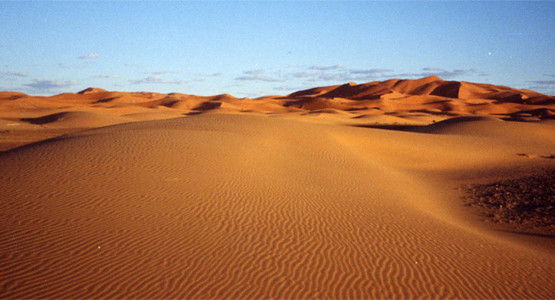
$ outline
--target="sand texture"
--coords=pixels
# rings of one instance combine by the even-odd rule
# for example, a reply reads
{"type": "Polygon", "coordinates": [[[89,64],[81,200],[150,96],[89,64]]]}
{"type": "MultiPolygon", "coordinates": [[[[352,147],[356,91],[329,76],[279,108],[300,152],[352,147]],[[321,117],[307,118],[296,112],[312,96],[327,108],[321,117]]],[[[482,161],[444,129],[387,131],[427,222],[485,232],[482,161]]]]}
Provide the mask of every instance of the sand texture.
{"type": "Polygon", "coordinates": [[[139,298],[143,299],[238,298],[351,299],[378,298],[555,298],[555,245],[553,235],[536,228],[526,229],[485,220],[463,201],[469,185],[514,180],[555,169],[555,99],[530,91],[428,77],[418,80],[398,80],[317,88],[282,96],[242,99],[227,95],[204,97],[181,94],[125,93],[93,89],[45,98],[5,92],[0,93],[0,134],[3,151],[0,156],[0,298],[139,298]]]}

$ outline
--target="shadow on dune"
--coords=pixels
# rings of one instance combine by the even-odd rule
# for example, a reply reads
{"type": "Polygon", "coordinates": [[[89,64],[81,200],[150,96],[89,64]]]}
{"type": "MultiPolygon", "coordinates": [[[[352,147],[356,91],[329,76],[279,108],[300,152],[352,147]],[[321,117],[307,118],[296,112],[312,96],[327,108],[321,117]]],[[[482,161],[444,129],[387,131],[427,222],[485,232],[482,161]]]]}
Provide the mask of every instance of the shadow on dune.
{"type": "Polygon", "coordinates": [[[381,129],[403,131],[415,132],[424,133],[435,133],[437,130],[446,128],[456,126],[462,123],[481,121],[500,121],[502,120],[493,117],[471,116],[464,116],[447,119],[442,121],[427,125],[401,124],[357,124],[351,126],[358,127],[381,129]]]}
{"type": "Polygon", "coordinates": [[[415,131],[418,129],[424,128],[429,126],[431,125],[409,125],[389,124],[355,124],[354,127],[372,128],[377,129],[393,130],[400,131],[415,131]]]}
{"type": "Polygon", "coordinates": [[[61,113],[57,113],[44,116],[36,118],[23,118],[19,120],[26,122],[27,122],[31,124],[39,125],[51,123],[56,121],[67,115],[66,111],[61,113]]]}
{"type": "Polygon", "coordinates": [[[513,234],[530,236],[537,237],[552,239],[555,239],[555,234],[543,233],[537,233],[520,231],[512,230],[501,230],[499,231],[506,232],[513,233],[513,234]]]}
{"type": "Polygon", "coordinates": [[[222,103],[220,102],[204,102],[202,103],[193,109],[193,110],[198,111],[204,111],[216,109],[220,107],[221,107],[222,103]]]}

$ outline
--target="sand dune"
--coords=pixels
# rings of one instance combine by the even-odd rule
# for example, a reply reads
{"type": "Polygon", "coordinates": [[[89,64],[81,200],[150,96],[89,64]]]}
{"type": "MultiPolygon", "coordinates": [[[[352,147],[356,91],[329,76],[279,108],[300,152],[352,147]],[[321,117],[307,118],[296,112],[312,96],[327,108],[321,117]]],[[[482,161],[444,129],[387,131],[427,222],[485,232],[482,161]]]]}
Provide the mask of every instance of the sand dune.
{"type": "Polygon", "coordinates": [[[125,93],[93,89],[46,98],[1,92],[0,125],[6,151],[0,153],[0,250],[0,298],[296,298],[555,298],[552,275],[555,271],[554,239],[539,228],[523,232],[508,224],[487,223],[463,202],[465,184],[512,178],[555,168],[555,121],[550,120],[554,97],[501,87],[448,82],[432,77],[414,81],[398,80],[317,88],[288,95],[245,100],[226,95],[204,97],[181,94],[125,93]],[[461,90],[469,96],[517,92],[522,99],[460,98],[461,90]],[[487,104],[505,109],[473,108],[487,104]],[[509,122],[519,117],[535,122],[509,122]],[[446,97],[458,89],[457,98],[446,97]],[[544,99],[525,104],[525,99],[544,99]]]}

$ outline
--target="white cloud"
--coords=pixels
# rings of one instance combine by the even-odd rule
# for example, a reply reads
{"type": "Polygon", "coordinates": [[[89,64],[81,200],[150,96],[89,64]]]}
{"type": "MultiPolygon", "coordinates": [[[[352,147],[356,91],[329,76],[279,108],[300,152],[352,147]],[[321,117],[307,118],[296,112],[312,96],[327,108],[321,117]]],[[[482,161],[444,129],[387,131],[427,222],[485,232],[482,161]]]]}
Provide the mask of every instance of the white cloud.
{"type": "Polygon", "coordinates": [[[303,88],[292,88],[292,86],[313,86],[333,84],[338,84],[352,81],[355,82],[368,82],[378,80],[385,80],[391,78],[418,78],[436,75],[445,79],[456,78],[469,75],[478,76],[487,76],[487,74],[473,68],[448,70],[435,67],[427,67],[423,68],[418,72],[395,72],[395,70],[386,68],[375,68],[361,69],[349,68],[339,65],[321,66],[316,65],[308,66],[297,66],[290,72],[275,71],[259,69],[248,70],[234,79],[237,81],[256,81],[273,83],[286,82],[282,85],[276,84],[270,88],[277,91],[292,91],[301,89],[303,88]]]}
{"type": "Polygon", "coordinates": [[[348,71],[351,74],[357,74],[373,75],[380,76],[385,75],[382,73],[389,73],[394,71],[391,69],[352,69],[348,71]]]}
{"type": "Polygon", "coordinates": [[[0,91],[4,91],[17,92],[25,92],[25,90],[20,87],[8,86],[0,86],[0,91]]]}
{"type": "Polygon", "coordinates": [[[224,75],[224,73],[220,72],[217,72],[213,73],[196,73],[193,75],[200,77],[220,77],[224,75]]]}
{"type": "Polygon", "coordinates": [[[342,69],[345,67],[342,65],[336,64],[338,65],[326,66],[318,66],[314,65],[308,68],[308,69],[312,70],[325,71],[335,70],[342,69]]]}
{"type": "Polygon", "coordinates": [[[264,73],[265,73],[265,71],[261,69],[256,69],[252,70],[249,70],[244,72],[244,74],[251,75],[260,75],[264,73]]]}
{"type": "Polygon", "coordinates": [[[306,87],[299,87],[281,86],[277,86],[279,87],[274,87],[273,90],[282,91],[287,91],[291,92],[301,90],[306,89],[306,87]]]}
{"type": "Polygon", "coordinates": [[[23,72],[0,72],[0,78],[5,77],[27,77],[28,74],[23,72]]]}
{"type": "Polygon", "coordinates": [[[421,70],[428,71],[444,71],[444,69],[433,67],[426,67],[421,70]]]}
{"type": "Polygon", "coordinates": [[[535,91],[546,94],[551,95],[555,95],[555,80],[537,80],[535,81],[529,81],[531,84],[528,88],[535,91]]]}
{"type": "Polygon", "coordinates": [[[35,92],[56,92],[61,90],[67,88],[74,86],[78,84],[77,82],[73,80],[67,81],[63,81],[43,79],[34,79],[33,82],[23,85],[35,92]]]}
{"type": "Polygon", "coordinates": [[[240,76],[235,78],[235,80],[248,81],[256,81],[275,82],[279,82],[284,81],[284,80],[267,76],[259,75],[254,75],[248,76],[240,76]]]}
{"type": "Polygon", "coordinates": [[[539,80],[537,81],[530,81],[533,83],[543,85],[548,85],[555,86],[555,80],[539,80]]]}
{"type": "Polygon", "coordinates": [[[147,71],[143,73],[147,74],[156,75],[173,74],[177,74],[181,73],[183,72],[179,71],[165,70],[162,70],[158,71],[147,71]]]}
{"type": "Polygon", "coordinates": [[[95,53],[91,53],[89,54],[84,55],[77,57],[80,59],[92,59],[99,58],[100,56],[100,55],[95,53]]]}
{"type": "Polygon", "coordinates": [[[294,72],[296,73],[292,73],[291,75],[296,78],[313,78],[318,76],[318,73],[310,72],[294,72]]]}
{"type": "Polygon", "coordinates": [[[289,73],[289,75],[295,78],[304,78],[309,82],[317,82],[321,81],[326,82],[335,82],[358,81],[372,80],[388,75],[385,73],[390,73],[394,71],[390,69],[353,69],[345,70],[344,65],[334,65],[332,66],[313,66],[306,68],[307,71],[302,70],[298,72],[289,73]]]}
{"type": "Polygon", "coordinates": [[[264,75],[265,71],[260,69],[255,69],[257,70],[248,70],[243,73],[247,75],[240,76],[235,78],[235,80],[246,81],[255,81],[274,82],[278,82],[285,81],[282,79],[268,76],[264,75]]]}
{"type": "Polygon", "coordinates": [[[109,75],[101,74],[103,75],[98,75],[94,76],[94,78],[109,79],[119,78],[119,76],[117,75],[109,75]]]}
{"type": "Polygon", "coordinates": [[[331,82],[329,81],[340,82],[351,81],[356,80],[362,78],[359,76],[354,76],[349,73],[350,72],[331,73],[324,71],[319,72],[300,72],[292,73],[291,75],[296,78],[305,78],[308,82],[326,81],[331,82]]]}
{"type": "Polygon", "coordinates": [[[125,66],[132,67],[141,68],[139,67],[143,67],[145,66],[140,64],[134,63],[124,63],[125,66]]]}
{"type": "Polygon", "coordinates": [[[336,74],[320,73],[322,74],[318,74],[317,80],[327,81],[331,81],[340,82],[356,80],[354,77],[347,73],[334,73],[336,74]]]}
{"type": "Polygon", "coordinates": [[[446,79],[451,79],[465,75],[470,74],[477,73],[481,76],[487,76],[487,74],[483,72],[478,72],[475,68],[465,69],[455,69],[451,71],[439,68],[431,67],[427,67],[422,69],[423,72],[411,72],[405,73],[393,74],[390,76],[397,77],[406,77],[417,78],[430,76],[435,75],[441,78],[446,79]]]}
{"type": "Polygon", "coordinates": [[[130,80],[131,83],[136,84],[184,84],[187,82],[180,80],[166,80],[161,77],[162,76],[155,75],[153,76],[149,76],[145,78],[142,79],[130,80]]]}

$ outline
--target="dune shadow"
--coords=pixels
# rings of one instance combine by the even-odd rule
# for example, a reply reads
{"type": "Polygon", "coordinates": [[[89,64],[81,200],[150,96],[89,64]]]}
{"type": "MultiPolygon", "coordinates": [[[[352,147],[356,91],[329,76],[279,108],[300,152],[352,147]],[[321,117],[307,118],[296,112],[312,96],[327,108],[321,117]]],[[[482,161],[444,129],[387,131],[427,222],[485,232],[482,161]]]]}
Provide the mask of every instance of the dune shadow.
{"type": "Polygon", "coordinates": [[[57,113],[44,116],[36,118],[21,118],[20,120],[31,124],[38,125],[46,124],[54,122],[60,119],[68,113],[64,112],[60,112],[62,113],[57,113]]]}
{"type": "Polygon", "coordinates": [[[389,130],[402,131],[417,131],[418,129],[422,129],[427,127],[430,125],[412,125],[404,124],[406,125],[396,124],[356,124],[351,126],[356,127],[368,128],[379,129],[389,130]]]}
{"type": "Polygon", "coordinates": [[[183,113],[183,115],[190,116],[198,115],[204,113],[201,111],[190,111],[192,112],[183,113]]]}
{"type": "Polygon", "coordinates": [[[430,133],[430,134],[438,132],[438,130],[450,128],[458,126],[459,124],[479,121],[490,120],[500,120],[497,118],[486,116],[459,116],[457,117],[449,118],[438,122],[434,122],[430,124],[423,125],[407,124],[356,124],[351,126],[358,127],[381,129],[401,131],[406,131],[422,133],[430,133]]]}
{"type": "Polygon", "coordinates": [[[111,97],[109,98],[101,99],[94,102],[92,103],[94,104],[107,103],[112,101],[118,98],[119,97],[111,97]]]}
{"type": "Polygon", "coordinates": [[[204,102],[197,106],[198,107],[193,108],[193,110],[198,111],[204,111],[213,110],[221,107],[222,103],[220,102],[204,102]]]}
{"type": "Polygon", "coordinates": [[[538,233],[521,231],[511,230],[499,230],[499,231],[511,233],[519,235],[523,235],[530,236],[545,238],[551,239],[555,239],[555,234],[545,233],[538,233]]]}

